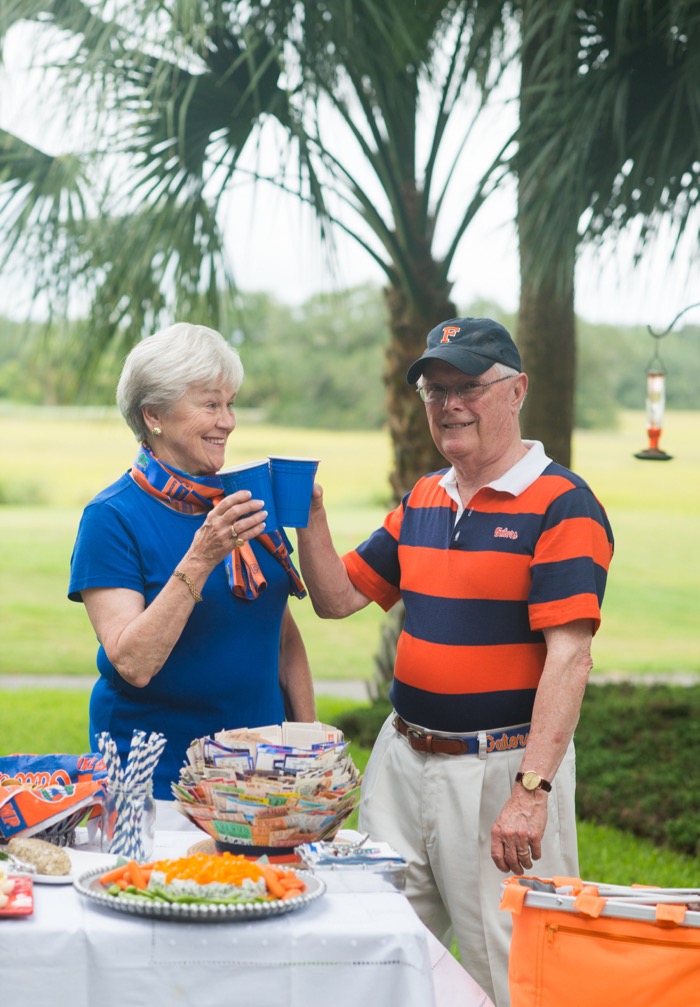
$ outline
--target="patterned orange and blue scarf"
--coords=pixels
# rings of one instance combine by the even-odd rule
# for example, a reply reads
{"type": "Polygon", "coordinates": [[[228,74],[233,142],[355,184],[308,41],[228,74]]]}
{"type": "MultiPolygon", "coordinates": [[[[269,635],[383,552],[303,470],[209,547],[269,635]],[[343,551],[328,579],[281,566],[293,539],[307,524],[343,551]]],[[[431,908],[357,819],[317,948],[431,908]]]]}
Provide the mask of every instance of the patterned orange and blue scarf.
{"type": "MultiPolygon", "coordinates": [[[[131,476],[142,489],[175,509],[185,513],[201,513],[213,509],[225,496],[223,485],[218,476],[194,477],[164,463],[155,456],[149,446],[144,443],[140,448],[131,470],[131,476]]],[[[225,563],[229,584],[234,595],[242,599],[255,600],[267,585],[250,543],[246,542],[244,546],[232,550],[225,563]]],[[[275,529],[257,536],[255,540],[261,544],[286,571],[290,584],[290,592],[297,598],[305,598],[306,592],[303,583],[290,558],[288,543],[281,529],[275,529]]]]}

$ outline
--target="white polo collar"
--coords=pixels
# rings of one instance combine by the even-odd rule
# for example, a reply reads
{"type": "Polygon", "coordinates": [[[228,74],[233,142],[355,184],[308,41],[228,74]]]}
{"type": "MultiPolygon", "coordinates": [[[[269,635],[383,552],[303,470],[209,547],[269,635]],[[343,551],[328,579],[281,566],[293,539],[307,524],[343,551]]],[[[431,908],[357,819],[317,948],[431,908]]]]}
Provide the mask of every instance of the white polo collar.
{"type": "MultiPolygon", "coordinates": [[[[517,496],[529,487],[542,473],[552,461],[546,454],[542,442],[523,439],[522,444],[527,450],[526,454],[503,475],[485,486],[500,492],[508,493],[513,496],[517,496]]],[[[449,497],[457,503],[456,522],[460,518],[464,510],[457,484],[455,469],[451,467],[440,480],[439,485],[444,488],[449,497]]]]}

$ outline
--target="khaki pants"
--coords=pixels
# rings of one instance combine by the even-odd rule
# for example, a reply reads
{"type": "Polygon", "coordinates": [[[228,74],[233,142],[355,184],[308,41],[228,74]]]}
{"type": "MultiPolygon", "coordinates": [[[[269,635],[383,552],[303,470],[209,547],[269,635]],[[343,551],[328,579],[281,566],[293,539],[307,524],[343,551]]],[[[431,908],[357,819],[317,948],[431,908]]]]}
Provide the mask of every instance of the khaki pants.
{"type": "MultiPolygon", "coordinates": [[[[448,947],[456,936],[462,964],[498,1007],[509,1007],[508,962],[512,914],[498,909],[504,876],[493,863],[490,854],[490,829],[511,792],[522,757],[522,749],[490,753],[483,758],[476,755],[455,756],[417,753],[392,727],[393,714],[384,723],[363,778],[359,825],[375,840],[389,842],[409,863],[406,894],[422,922],[448,947]]],[[[532,876],[579,876],[575,815],[575,757],[572,743],[557,773],[548,800],[548,822],[543,841],[542,859],[533,863],[532,876]]]]}

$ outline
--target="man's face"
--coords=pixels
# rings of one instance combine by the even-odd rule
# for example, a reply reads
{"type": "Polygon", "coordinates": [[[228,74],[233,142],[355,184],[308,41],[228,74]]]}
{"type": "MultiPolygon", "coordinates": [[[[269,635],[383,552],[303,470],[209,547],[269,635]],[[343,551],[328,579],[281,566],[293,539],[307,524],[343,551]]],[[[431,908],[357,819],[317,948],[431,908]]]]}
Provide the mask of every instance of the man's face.
{"type": "Polygon", "coordinates": [[[440,453],[457,468],[462,464],[492,464],[507,454],[520,439],[518,414],[527,386],[527,377],[523,374],[499,381],[497,371],[493,368],[478,376],[471,376],[442,361],[429,361],[424,368],[424,384],[440,386],[450,391],[445,402],[426,403],[426,410],[431,434],[440,453]],[[496,381],[476,399],[459,398],[452,390],[475,384],[485,384],[496,381]]]}

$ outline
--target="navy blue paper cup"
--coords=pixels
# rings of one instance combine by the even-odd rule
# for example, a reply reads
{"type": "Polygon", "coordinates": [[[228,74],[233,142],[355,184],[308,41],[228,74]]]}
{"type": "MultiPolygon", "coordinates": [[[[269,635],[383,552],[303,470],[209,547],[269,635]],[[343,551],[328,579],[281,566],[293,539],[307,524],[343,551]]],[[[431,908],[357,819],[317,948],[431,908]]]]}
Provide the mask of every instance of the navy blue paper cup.
{"type": "Polygon", "coordinates": [[[275,510],[281,527],[306,528],[308,524],[315,476],[319,462],[319,459],[278,456],[269,456],[270,468],[275,505],[275,510]]]}
{"type": "Polygon", "coordinates": [[[268,460],[261,460],[228,467],[216,473],[222,480],[226,494],[228,495],[240,490],[250,490],[252,499],[259,499],[263,501],[264,508],[268,513],[266,520],[266,529],[270,531],[279,527],[270,472],[270,466],[268,460]]]}

